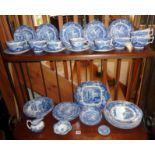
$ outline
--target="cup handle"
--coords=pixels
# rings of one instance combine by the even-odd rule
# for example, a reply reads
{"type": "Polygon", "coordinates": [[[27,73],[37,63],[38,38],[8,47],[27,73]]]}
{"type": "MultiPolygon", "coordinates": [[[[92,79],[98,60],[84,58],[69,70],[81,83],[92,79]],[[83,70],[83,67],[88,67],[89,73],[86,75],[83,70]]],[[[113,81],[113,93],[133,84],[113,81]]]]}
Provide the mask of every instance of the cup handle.
{"type": "Polygon", "coordinates": [[[152,27],[150,30],[150,36],[153,36],[154,34],[154,29],[152,27]]]}
{"type": "Polygon", "coordinates": [[[147,44],[153,43],[154,39],[154,38],[153,36],[150,40],[150,42],[149,40],[147,44]]]}
{"type": "Polygon", "coordinates": [[[31,129],[30,123],[31,125],[31,120],[27,120],[26,123],[26,124],[29,130],[30,129],[31,129]]]}

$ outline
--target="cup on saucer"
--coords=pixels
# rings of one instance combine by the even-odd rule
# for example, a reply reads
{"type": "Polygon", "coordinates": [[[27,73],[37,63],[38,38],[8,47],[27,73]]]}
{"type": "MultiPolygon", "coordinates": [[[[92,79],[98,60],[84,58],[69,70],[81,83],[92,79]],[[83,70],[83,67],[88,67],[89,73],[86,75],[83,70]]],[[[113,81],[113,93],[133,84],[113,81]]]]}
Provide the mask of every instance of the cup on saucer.
{"type": "Polygon", "coordinates": [[[97,49],[101,49],[108,48],[112,46],[112,40],[108,38],[103,38],[105,39],[96,39],[94,42],[94,44],[97,49]]]}
{"type": "Polygon", "coordinates": [[[48,41],[47,43],[47,47],[50,51],[51,50],[55,51],[61,49],[63,46],[61,41],[48,41]]]}
{"type": "Polygon", "coordinates": [[[75,49],[79,50],[85,48],[83,47],[87,45],[87,41],[83,38],[73,38],[69,40],[71,41],[70,42],[73,49],[75,49]]]}

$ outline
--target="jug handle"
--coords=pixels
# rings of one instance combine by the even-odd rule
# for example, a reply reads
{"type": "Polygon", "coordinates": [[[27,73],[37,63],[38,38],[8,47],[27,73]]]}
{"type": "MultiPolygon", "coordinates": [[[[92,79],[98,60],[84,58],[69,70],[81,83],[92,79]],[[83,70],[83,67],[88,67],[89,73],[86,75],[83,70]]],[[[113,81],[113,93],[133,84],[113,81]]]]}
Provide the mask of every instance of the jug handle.
{"type": "Polygon", "coordinates": [[[26,123],[26,124],[29,130],[30,128],[31,130],[31,125],[30,127],[31,120],[27,120],[26,123]]]}

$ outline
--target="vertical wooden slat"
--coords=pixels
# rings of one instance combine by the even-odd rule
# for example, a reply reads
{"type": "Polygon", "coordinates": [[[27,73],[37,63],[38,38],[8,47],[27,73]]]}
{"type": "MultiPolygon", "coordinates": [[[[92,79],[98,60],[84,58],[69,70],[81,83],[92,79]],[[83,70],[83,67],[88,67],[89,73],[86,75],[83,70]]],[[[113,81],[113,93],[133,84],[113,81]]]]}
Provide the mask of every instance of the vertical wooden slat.
{"type": "Polygon", "coordinates": [[[50,69],[54,71],[55,70],[55,66],[53,61],[50,61],[50,69]]]}
{"type": "Polygon", "coordinates": [[[74,15],[73,17],[73,21],[78,23],[78,15],[74,15]]]}
{"type": "Polygon", "coordinates": [[[146,62],[146,58],[143,58],[143,63],[141,71],[140,80],[141,78],[139,88],[137,92],[137,97],[136,102],[137,106],[139,103],[140,95],[143,82],[144,73],[145,69],[146,62]]]}
{"type": "Polygon", "coordinates": [[[69,79],[68,70],[68,68],[67,61],[63,61],[64,74],[65,78],[68,79],[69,79]]]}
{"type": "Polygon", "coordinates": [[[104,22],[104,24],[107,28],[109,25],[110,19],[109,15],[105,15],[104,22]]]}
{"type": "Polygon", "coordinates": [[[135,15],[134,17],[133,24],[136,29],[138,29],[140,24],[141,16],[139,15],[135,15]]]}
{"type": "Polygon", "coordinates": [[[63,16],[58,16],[58,20],[59,30],[60,31],[63,25],[63,16]]]}
{"type": "Polygon", "coordinates": [[[102,65],[103,63],[102,67],[103,66],[102,70],[102,74],[103,80],[101,81],[105,84],[106,84],[107,78],[107,60],[105,59],[106,60],[102,60],[102,65]]]}
{"type": "Polygon", "coordinates": [[[48,23],[49,19],[49,16],[47,15],[42,15],[43,23],[45,23],[43,24],[48,23]]]}
{"type": "Polygon", "coordinates": [[[130,100],[131,92],[132,85],[133,73],[134,66],[135,60],[131,59],[129,63],[129,70],[128,75],[127,86],[126,99],[128,102],[130,100]]]}
{"type": "Polygon", "coordinates": [[[81,66],[81,62],[80,61],[76,61],[76,66],[77,78],[78,86],[81,82],[81,70],[82,70],[81,66]]]}
{"type": "Polygon", "coordinates": [[[90,80],[93,81],[94,79],[94,73],[93,60],[90,60],[89,63],[89,68],[90,76],[90,80]]]}
{"type": "Polygon", "coordinates": [[[94,19],[94,15],[89,15],[89,22],[93,21],[94,19]]]}
{"type": "Polygon", "coordinates": [[[121,59],[118,59],[116,63],[116,81],[114,89],[114,100],[118,99],[118,91],[119,83],[120,73],[121,63],[121,59]]]}
{"type": "Polygon", "coordinates": [[[70,66],[71,78],[72,90],[72,99],[74,102],[74,91],[73,78],[73,72],[72,65],[72,61],[70,59],[70,66]]]}

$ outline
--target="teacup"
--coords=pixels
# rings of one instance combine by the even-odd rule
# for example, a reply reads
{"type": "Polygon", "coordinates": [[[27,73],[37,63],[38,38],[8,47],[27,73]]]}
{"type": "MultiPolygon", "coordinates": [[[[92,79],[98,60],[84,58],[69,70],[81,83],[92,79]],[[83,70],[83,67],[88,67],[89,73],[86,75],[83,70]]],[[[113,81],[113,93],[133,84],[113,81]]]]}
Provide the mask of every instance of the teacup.
{"type": "Polygon", "coordinates": [[[47,43],[47,48],[51,50],[58,50],[62,48],[62,46],[63,46],[61,41],[50,41],[48,42],[47,43]]]}
{"type": "Polygon", "coordinates": [[[29,129],[33,132],[41,132],[45,126],[44,122],[42,120],[44,119],[42,118],[33,120],[28,120],[27,119],[26,124],[28,128],[29,129]]]}
{"type": "Polygon", "coordinates": [[[87,45],[87,41],[83,38],[74,38],[70,39],[71,46],[75,49],[82,49],[83,48],[86,43],[87,45]]]}
{"type": "Polygon", "coordinates": [[[31,40],[29,43],[32,50],[33,48],[34,53],[37,54],[42,53],[46,47],[47,45],[46,46],[46,41],[44,40],[31,40]]]}
{"type": "Polygon", "coordinates": [[[115,49],[122,50],[124,49],[126,45],[128,45],[131,41],[130,42],[130,38],[126,37],[123,37],[121,38],[114,38],[112,44],[113,42],[113,47],[114,45],[115,49]]]}
{"type": "Polygon", "coordinates": [[[151,43],[153,43],[154,39],[154,37],[133,37],[132,36],[131,41],[135,49],[143,49],[145,45],[147,45],[151,43]]]}
{"type": "Polygon", "coordinates": [[[131,36],[133,37],[134,36],[142,36],[145,37],[143,36],[147,37],[155,35],[154,34],[154,29],[152,28],[146,28],[148,29],[139,30],[131,32],[131,36]]]}
{"type": "Polygon", "coordinates": [[[8,49],[12,52],[17,52],[27,49],[29,47],[27,43],[27,41],[17,41],[11,40],[13,41],[8,41],[7,43],[8,49]]]}
{"type": "Polygon", "coordinates": [[[94,42],[95,45],[97,49],[102,49],[107,47],[112,46],[112,40],[110,39],[104,38],[106,39],[96,39],[94,42]]]}

